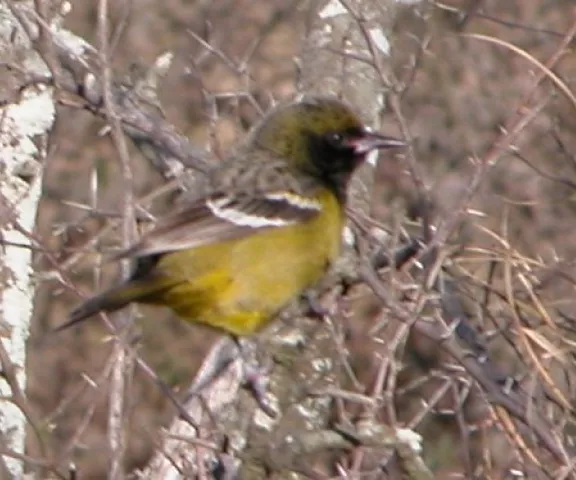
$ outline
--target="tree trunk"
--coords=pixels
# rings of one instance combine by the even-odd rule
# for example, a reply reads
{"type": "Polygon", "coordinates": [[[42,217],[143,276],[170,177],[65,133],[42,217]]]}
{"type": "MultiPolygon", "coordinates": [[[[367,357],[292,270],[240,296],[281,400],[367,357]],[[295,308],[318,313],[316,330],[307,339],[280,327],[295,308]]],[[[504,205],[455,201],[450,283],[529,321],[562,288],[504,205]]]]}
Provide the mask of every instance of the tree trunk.
{"type": "MultiPolygon", "coordinates": [[[[26,29],[34,28],[29,22],[24,25],[13,16],[6,4],[0,4],[0,61],[2,65],[0,92],[2,103],[0,114],[0,268],[1,275],[0,301],[1,321],[0,358],[2,366],[2,377],[0,381],[0,429],[3,436],[2,451],[9,450],[17,454],[23,454],[26,424],[25,415],[29,415],[24,394],[26,381],[25,365],[26,359],[25,343],[28,335],[34,292],[31,263],[33,249],[36,245],[31,233],[34,229],[41,190],[43,169],[48,147],[48,136],[54,124],[55,112],[53,89],[39,80],[48,78],[49,71],[30,41],[26,29]]],[[[21,478],[23,474],[23,463],[14,457],[4,456],[3,468],[14,478],[21,478]]],[[[0,472],[0,477],[7,478],[4,474],[0,472]]]]}

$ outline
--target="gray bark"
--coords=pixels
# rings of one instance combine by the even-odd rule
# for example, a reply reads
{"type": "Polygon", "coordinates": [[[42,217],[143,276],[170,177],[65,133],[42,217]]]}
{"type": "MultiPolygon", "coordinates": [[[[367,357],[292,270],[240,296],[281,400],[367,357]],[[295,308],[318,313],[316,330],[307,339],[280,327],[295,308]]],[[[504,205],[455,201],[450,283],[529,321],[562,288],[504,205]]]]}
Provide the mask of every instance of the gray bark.
{"type": "MultiPolygon", "coordinates": [[[[0,235],[2,241],[0,260],[0,301],[1,323],[0,354],[3,374],[0,378],[0,427],[3,449],[19,454],[24,453],[26,423],[23,406],[26,381],[25,366],[26,355],[25,344],[28,335],[34,292],[31,264],[33,243],[29,237],[34,228],[42,184],[43,164],[47,151],[48,137],[56,116],[52,87],[29,80],[34,77],[46,77],[48,70],[31,43],[23,26],[12,14],[5,4],[0,4],[0,62],[2,66],[0,93],[2,104],[0,115],[0,235]]],[[[12,457],[4,456],[5,472],[15,478],[22,478],[23,463],[12,457]]]]}

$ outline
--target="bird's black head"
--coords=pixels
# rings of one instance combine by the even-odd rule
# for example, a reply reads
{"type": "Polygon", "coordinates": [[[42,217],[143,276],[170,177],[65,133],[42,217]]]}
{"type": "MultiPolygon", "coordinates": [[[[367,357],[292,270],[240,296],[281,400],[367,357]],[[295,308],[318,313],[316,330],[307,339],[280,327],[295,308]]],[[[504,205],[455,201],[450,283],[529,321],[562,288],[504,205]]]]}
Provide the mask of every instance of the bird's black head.
{"type": "Polygon", "coordinates": [[[273,152],[285,158],[299,170],[319,178],[340,191],[345,190],[350,176],[372,150],[404,146],[405,142],[373,132],[366,128],[352,109],[338,99],[331,97],[308,97],[303,100],[278,107],[270,112],[253,131],[249,141],[253,145],[273,152]]]}

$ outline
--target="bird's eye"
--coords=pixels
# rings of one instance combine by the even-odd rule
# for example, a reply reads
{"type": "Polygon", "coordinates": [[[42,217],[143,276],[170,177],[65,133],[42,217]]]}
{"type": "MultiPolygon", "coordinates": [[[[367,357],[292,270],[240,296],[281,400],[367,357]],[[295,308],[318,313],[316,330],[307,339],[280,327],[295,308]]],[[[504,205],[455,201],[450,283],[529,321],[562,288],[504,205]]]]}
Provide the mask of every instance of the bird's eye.
{"type": "Polygon", "coordinates": [[[344,138],[343,134],[336,132],[331,132],[326,136],[326,140],[331,144],[334,146],[338,147],[342,146],[344,139],[344,138]]]}

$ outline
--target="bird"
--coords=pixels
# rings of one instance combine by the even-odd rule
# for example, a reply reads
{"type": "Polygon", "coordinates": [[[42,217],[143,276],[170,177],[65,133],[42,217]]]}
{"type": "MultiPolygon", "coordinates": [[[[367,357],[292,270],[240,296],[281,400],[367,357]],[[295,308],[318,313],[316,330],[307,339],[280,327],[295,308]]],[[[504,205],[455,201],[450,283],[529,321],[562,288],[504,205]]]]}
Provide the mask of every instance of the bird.
{"type": "Polygon", "coordinates": [[[366,127],[352,107],[333,96],[306,96],[300,99],[273,107],[247,134],[245,140],[209,172],[204,193],[186,202],[164,217],[136,243],[114,256],[114,260],[131,259],[134,265],[128,279],[88,299],[73,310],[66,322],[54,329],[60,331],[84,321],[100,312],[114,312],[133,302],[168,307],[181,319],[193,324],[203,324],[237,338],[252,335],[267,325],[283,307],[315,285],[339,256],[346,219],[345,213],[348,184],[354,172],[372,150],[404,147],[405,141],[378,133],[366,127]]]}

